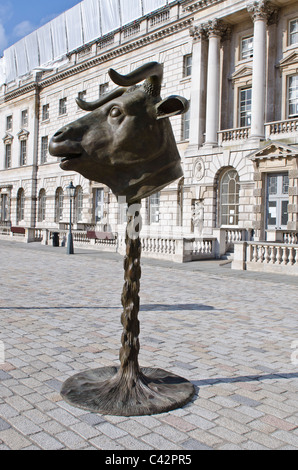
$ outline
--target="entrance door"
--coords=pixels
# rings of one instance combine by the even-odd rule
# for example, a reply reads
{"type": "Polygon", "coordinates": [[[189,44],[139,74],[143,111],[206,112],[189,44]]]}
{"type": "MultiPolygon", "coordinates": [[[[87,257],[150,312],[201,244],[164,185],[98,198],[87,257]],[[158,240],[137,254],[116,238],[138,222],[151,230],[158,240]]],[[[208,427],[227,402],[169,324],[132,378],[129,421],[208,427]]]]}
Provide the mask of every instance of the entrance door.
{"type": "Polygon", "coordinates": [[[286,229],[288,221],[288,206],[289,196],[288,198],[289,179],[288,174],[284,173],[279,174],[268,174],[267,179],[267,229],[286,229]]]}

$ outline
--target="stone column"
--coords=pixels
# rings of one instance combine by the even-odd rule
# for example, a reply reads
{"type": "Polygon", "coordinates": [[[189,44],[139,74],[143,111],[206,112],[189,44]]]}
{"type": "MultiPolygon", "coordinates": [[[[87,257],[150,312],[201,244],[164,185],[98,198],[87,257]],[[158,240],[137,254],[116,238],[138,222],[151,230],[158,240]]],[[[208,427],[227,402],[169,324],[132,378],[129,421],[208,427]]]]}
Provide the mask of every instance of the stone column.
{"type": "Polygon", "coordinates": [[[271,3],[266,0],[262,0],[260,1],[255,1],[247,6],[247,10],[251,15],[254,22],[254,36],[253,59],[252,90],[252,105],[251,128],[251,138],[256,139],[265,139],[265,112],[266,68],[266,34],[267,22],[272,20],[272,17],[276,15],[277,7],[273,7],[271,3]]]}
{"type": "Polygon", "coordinates": [[[206,134],[205,145],[218,146],[219,115],[220,85],[220,42],[223,35],[227,33],[228,27],[222,20],[214,19],[216,20],[209,21],[206,26],[207,28],[209,39],[208,61],[207,84],[207,93],[206,116],[206,134]]]}
{"type": "Polygon", "coordinates": [[[191,27],[189,32],[191,37],[193,37],[192,60],[192,79],[190,105],[190,132],[188,152],[197,150],[200,145],[202,145],[204,139],[206,106],[206,93],[207,71],[207,37],[206,30],[203,25],[191,27]]]}

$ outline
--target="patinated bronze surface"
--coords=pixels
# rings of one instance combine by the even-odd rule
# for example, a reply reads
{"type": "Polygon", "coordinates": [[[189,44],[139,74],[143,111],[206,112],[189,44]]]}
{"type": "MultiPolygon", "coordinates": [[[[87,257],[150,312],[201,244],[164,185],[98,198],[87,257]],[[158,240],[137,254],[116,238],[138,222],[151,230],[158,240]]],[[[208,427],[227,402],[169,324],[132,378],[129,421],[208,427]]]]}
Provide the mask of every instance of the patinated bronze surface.
{"type": "Polygon", "coordinates": [[[93,112],[63,127],[52,137],[49,148],[51,154],[61,158],[61,169],[77,171],[90,180],[103,183],[110,187],[116,196],[125,196],[128,203],[137,201],[161,189],[173,181],[182,176],[180,157],[173,134],[169,116],[184,113],[188,108],[188,101],[179,96],[171,96],[162,100],[160,96],[162,77],[162,66],[155,62],[144,65],[125,77],[112,70],[108,72],[115,83],[121,86],[93,103],[87,103],[77,98],[77,103],[82,109],[93,112]],[[144,83],[139,86],[135,84],[145,79],[144,83]]]}
{"type": "Polygon", "coordinates": [[[140,368],[138,361],[139,349],[139,293],[141,273],[140,261],[141,253],[141,244],[138,231],[132,232],[130,228],[137,226],[141,199],[158,191],[182,175],[180,158],[168,117],[186,112],[189,103],[183,97],[173,96],[162,100],[160,94],[162,75],[162,66],[155,62],[144,65],[125,77],[112,70],[109,72],[113,81],[120,86],[130,88],[119,88],[92,104],[77,100],[80,107],[91,113],[84,117],[60,129],[53,137],[50,143],[50,153],[62,159],[60,165],[63,170],[75,170],[91,180],[107,184],[117,197],[125,196],[128,203],[128,217],[126,235],[126,254],[124,260],[124,285],[122,295],[123,312],[121,318],[123,329],[120,353],[120,367],[105,367],[80,373],[68,379],[63,385],[61,393],[65,400],[76,406],[105,414],[112,414],[128,416],[159,413],[182,406],[190,400],[194,393],[194,386],[185,379],[160,369],[140,368]],[[141,86],[134,85],[145,79],[141,86]]]}

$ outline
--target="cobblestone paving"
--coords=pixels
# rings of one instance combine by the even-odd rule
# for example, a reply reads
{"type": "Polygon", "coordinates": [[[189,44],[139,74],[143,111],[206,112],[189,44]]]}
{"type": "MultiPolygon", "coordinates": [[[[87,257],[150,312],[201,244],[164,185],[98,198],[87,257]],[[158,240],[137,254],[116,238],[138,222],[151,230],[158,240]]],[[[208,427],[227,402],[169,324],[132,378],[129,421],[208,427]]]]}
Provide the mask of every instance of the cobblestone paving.
{"type": "Polygon", "coordinates": [[[298,449],[298,302],[297,279],[291,276],[262,275],[235,271],[216,262],[203,262],[180,265],[143,260],[142,264],[140,325],[140,366],[159,367],[181,375],[196,385],[196,396],[185,407],[166,413],[150,416],[132,417],[104,416],[73,407],[62,400],[59,391],[64,380],[78,372],[91,368],[119,364],[118,357],[122,327],[120,322],[123,279],[123,260],[121,256],[81,250],[70,256],[65,253],[65,248],[43,247],[39,245],[0,241],[1,276],[0,305],[0,339],[4,348],[4,361],[0,366],[0,450],[49,449],[165,450],[182,451],[204,449],[298,449]]]}

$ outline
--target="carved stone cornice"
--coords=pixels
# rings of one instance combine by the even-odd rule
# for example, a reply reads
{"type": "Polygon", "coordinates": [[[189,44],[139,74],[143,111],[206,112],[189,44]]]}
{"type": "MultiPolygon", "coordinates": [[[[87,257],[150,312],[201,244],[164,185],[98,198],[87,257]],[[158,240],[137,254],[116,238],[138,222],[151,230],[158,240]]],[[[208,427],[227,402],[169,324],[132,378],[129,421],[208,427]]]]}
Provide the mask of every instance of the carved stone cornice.
{"type": "Polygon", "coordinates": [[[275,5],[273,5],[270,1],[266,0],[261,0],[257,1],[254,1],[247,5],[247,10],[252,17],[253,21],[262,20],[267,21],[268,25],[272,24],[277,23],[280,9],[275,5]]]}
{"type": "Polygon", "coordinates": [[[223,0],[199,0],[195,1],[189,0],[185,0],[183,7],[183,11],[186,12],[192,13],[209,7],[215,4],[217,4],[223,2],[223,0]]]}
{"type": "Polygon", "coordinates": [[[145,46],[158,40],[176,33],[176,32],[190,27],[193,21],[192,17],[169,26],[134,41],[121,46],[117,45],[108,52],[95,57],[87,61],[74,66],[62,72],[56,74],[39,82],[39,86],[43,88],[71,76],[91,68],[97,65],[123,55],[127,53],[145,46]]]}

